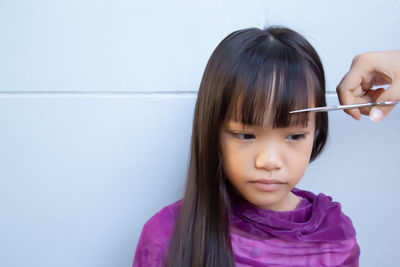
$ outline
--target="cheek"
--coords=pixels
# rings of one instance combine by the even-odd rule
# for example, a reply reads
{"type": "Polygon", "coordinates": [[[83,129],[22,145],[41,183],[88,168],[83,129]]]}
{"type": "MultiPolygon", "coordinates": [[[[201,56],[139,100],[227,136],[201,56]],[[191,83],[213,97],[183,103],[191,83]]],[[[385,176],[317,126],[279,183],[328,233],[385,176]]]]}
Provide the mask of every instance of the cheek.
{"type": "Polygon", "coordinates": [[[294,172],[301,176],[304,174],[309,164],[310,159],[312,151],[313,143],[313,139],[310,139],[299,149],[295,153],[291,153],[290,155],[291,159],[291,167],[294,172]]]}
{"type": "Polygon", "coordinates": [[[227,151],[223,160],[223,168],[226,175],[228,179],[231,179],[237,175],[240,169],[238,165],[239,163],[240,165],[240,160],[239,160],[234,153],[227,151]]]}
{"type": "Polygon", "coordinates": [[[241,151],[239,154],[235,149],[231,148],[225,149],[225,155],[223,159],[223,166],[224,172],[228,179],[231,181],[238,179],[243,176],[246,171],[249,162],[246,161],[247,157],[245,152],[241,151]]]}

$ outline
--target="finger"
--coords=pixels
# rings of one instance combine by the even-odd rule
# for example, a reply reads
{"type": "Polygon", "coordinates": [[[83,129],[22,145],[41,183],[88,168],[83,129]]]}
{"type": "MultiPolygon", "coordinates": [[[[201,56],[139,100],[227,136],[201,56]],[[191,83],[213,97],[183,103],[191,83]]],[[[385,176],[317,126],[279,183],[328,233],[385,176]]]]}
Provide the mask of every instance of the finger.
{"type": "Polygon", "coordinates": [[[385,90],[384,88],[377,88],[379,89],[369,90],[364,94],[367,96],[369,96],[370,100],[370,102],[379,102],[378,100],[381,95],[384,94],[385,90]]]}
{"type": "MultiPolygon", "coordinates": [[[[362,91],[361,86],[358,86],[352,93],[347,91],[343,91],[341,95],[337,95],[339,96],[339,100],[343,105],[350,104],[360,104],[372,102],[372,98],[371,96],[372,92],[366,93],[362,91]]],[[[361,119],[361,114],[364,115],[369,115],[370,111],[370,108],[366,107],[365,108],[355,109],[350,109],[344,110],[345,112],[357,120],[361,119]]],[[[371,90],[369,91],[373,91],[375,90],[371,90]]]]}
{"type": "Polygon", "coordinates": [[[337,87],[336,90],[338,94],[340,103],[343,105],[348,104],[350,104],[349,100],[352,100],[352,97],[355,96],[362,94],[363,91],[361,86],[360,86],[362,82],[361,77],[358,73],[352,72],[348,72],[343,78],[337,87]]]}
{"type": "Polygon", "coordinates": [[[365,90],[365,91],[369,89],[373,86],[375,78],[373,65],[370,64],[371,58],[371,54],[364,54],[354,57],[350,70],[348,71],[339,84],[337,88],[338,90],[343,91],[349,90],[352,91],[361,85],[361,88],[365,90]]]}
{"type": "Polygon", "coordinates": [[[383,119],[385,116],[382,110],[380,109],[382,108],[375,107],[373,108],[372,108],[369,116],[370,116],[371,121],[377,122],[383,119]]]}
{"type": "MultiPolygon", "coordinates": [[[[345,105],[349,103],[353,103],[356,101],[356,97],[354,96],[353,92],[348,91],[344,90],[345,91],[338,91],[338,95],[340,104],[345,105]]],[[[357,120],[360,120],[361,116],[360,110],[356,109],[346,109],[343,111],[352,117],[357,120]]]]}
{"type": "MultiPolygon", "coordinates": [[[[375,98],[374,102],[380,102],[396,100],[400,100],[400,94],[399,89],[396,84],[392,84],[389,88],[385,90],[381,88],[376,90],[373,97],[375,98]]],[[[371,120],[374,121],[379,121],[386,117],[392,110],[394,108],[394,104],[389,106],[385,106],[375,107],[371,110],[370,115],[371,120]]]]}
{"type": "Polygon", "coordinates": [[[392,82],[392,78],[387,74],[383,72],[375,72],[373,77],[374,83],[372,84],[377,86],[391,84],[392,82]]]}
{"type": "Polygon", "coordinates": [[[365,92],[371,89],[375,84],[375,77],[371,75],[367,75],[367,77],[363,77],[362,79],[361,86],[363,91],[365,92]]]}
{"type": "MultiPolygon", "coordinates": [[[[383,88],[378,88],[380,89],[370,90],[366,91],[364,95],[358,103],[364,103],[377,102],[377,98],[385,91],[383,88]]],[[[363,107],[365,108],[360,108],[361,115],[362,114],[368,116],[369,116],[372,108],[370,107],[363,107]]]]}
{"type": "Polygon", "coordinates": [[[343,111],[352,117],[357,120],[360,120],[361,118],[361,114],[359,109],[346,109],[343,111]]]}
{"type": "MultiPolygon", "coordinates": [[[[375,102],[375,100],[377,96],[375,96],[376,94],[376,90],[368,90],[360,99],[358,103],[363,104],[361,103],[366,103],[375,102]]],[[[361,115],[362,114],[367,116],[370,114],[371,108],[372,107],[367,107],[363,108],[360,108],[361,115]]]]}
{"type": "Polygon", "coordinates": [[[360,108],[360,112],[362,115],[366,115],[366,116],[370,115],[371,107],[363,107],[365,108],[360,108]]]}

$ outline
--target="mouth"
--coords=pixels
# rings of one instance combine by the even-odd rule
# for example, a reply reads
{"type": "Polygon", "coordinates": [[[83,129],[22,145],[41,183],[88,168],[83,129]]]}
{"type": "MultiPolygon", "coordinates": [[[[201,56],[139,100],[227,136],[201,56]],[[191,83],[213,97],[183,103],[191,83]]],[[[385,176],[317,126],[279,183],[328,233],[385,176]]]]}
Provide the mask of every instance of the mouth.
{"type": "Polygon", "coordinates": [[[269,192],[277,190],[284,186],[284,185],[288,183],[284,182],[283,182],[279,180],[271,179],[258,179],[260,180],[251,181],[250,184],[254,186],[257,189],[263,191],[267,191],[269,192]]]}

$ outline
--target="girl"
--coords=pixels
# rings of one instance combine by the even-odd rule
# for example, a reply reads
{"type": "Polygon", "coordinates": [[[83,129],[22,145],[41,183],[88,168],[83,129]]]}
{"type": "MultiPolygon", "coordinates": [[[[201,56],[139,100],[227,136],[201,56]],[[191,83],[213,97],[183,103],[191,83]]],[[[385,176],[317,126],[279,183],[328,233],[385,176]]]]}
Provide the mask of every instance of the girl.
{"type": "Polygon", "coordinates": [[[315,159],[324,148],[328,131],[328,118],[326,113],[309,114],[305,113],[290,115],[288,111],[315,106],[325,106],[325,84],[323,68],[316,51],[301,35],[289,29],[281,27],[271,27],[263,30],[253,28],[236,31],[225,38],[214,51],[206,67],[198,94],[195,110],[192,134],[191,154],[186,191],[183,199],[161,210],[145,224],[137,248],[133,266],[213,266],[217,267],[230,266],[358,266],[359,250],[351,220],[342,213],[340,204],[332,201],[330,197],[296,189],[296,185],[304,174],[309,162],[315,159]]]}

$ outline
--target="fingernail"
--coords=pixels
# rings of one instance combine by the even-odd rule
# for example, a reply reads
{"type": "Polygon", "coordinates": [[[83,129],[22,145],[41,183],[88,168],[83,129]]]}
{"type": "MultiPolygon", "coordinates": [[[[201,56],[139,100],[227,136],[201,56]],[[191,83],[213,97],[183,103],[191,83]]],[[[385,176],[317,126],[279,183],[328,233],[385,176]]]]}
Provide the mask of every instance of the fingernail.
{"type": "Polygon", "coordinates": [[[370,119],[371,121],[376,122],[380,121],[384,116],[383,112],[379,109],[377,108],[373,108],[370,113],[370,119]]]}

